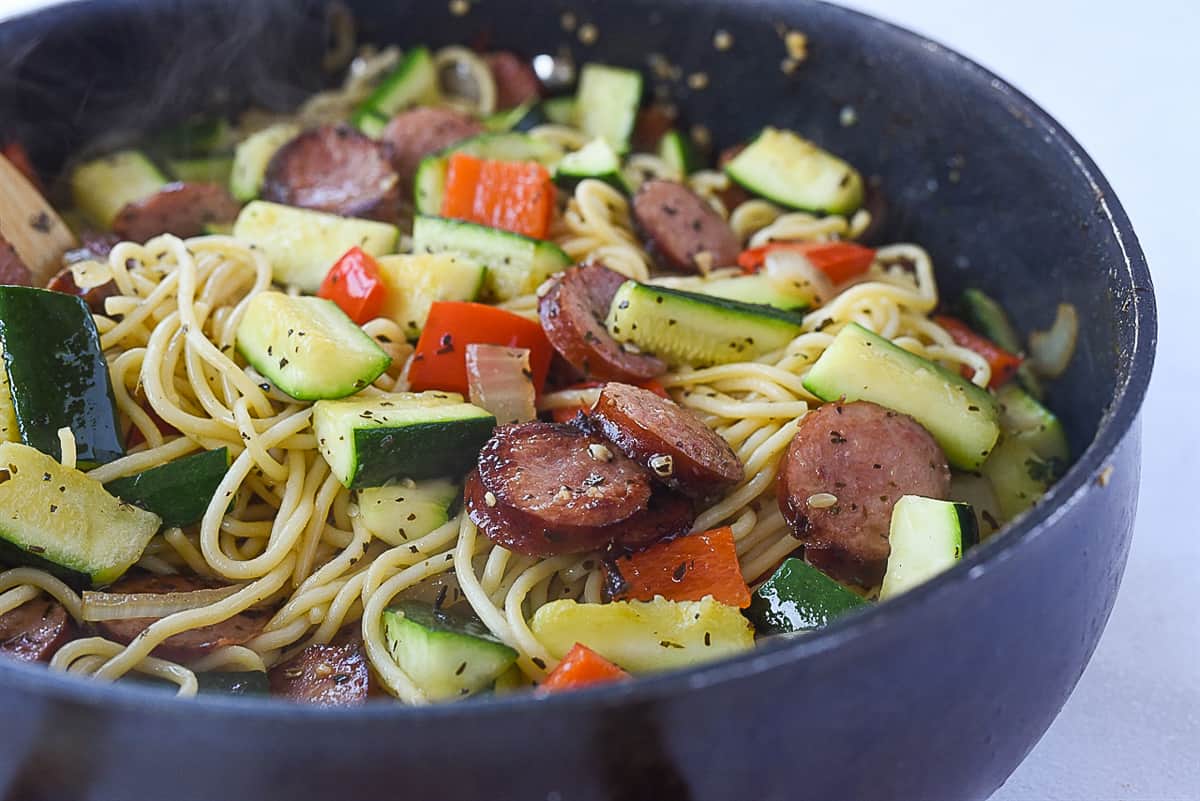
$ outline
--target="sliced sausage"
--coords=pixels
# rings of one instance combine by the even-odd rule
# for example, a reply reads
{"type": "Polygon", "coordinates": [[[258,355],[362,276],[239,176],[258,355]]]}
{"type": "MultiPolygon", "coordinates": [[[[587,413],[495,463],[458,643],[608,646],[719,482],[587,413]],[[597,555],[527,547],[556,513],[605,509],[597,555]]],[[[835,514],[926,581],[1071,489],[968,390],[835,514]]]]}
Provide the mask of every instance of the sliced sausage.
{"type": "Polygon", "coordinates": [[[0,616],[0,653],[27,662],[48,661],[56,651],[71,638],[73,627],[65,608],[55,600],[40,596],[0,616]]]}
{"type": "MultiPolygon", "coordinates": [[[[200,657],[218,648],[234,645],[241,645],[257,636],[271,617],[270,610],[251,608],[217,624],[182,632],[169,638],[154,649],[153,654],[169,659],[186,661],[200,657]]],[[[159,593],[186,592],[224,586],[220,583],[193,576],[144,574],[124,577],[107,591],[117,593],[159,593]]],[[[96,626],[106,638],[127,644],[160,618],[132,618],[97,622],[96,626]]]]}
{"type": "Polygon", "coordinates": [[[32,284],[32,273],[20,257],[10,242],[0,235],[0,284],[28,286],[32,284]]]}
{"type": "Polygon", "coordinates": [[[497,93],[496,106],[498,112],[539,100],[542,90],[541,83],[531,65],[528,61],[509,51],[497,51],[487,54],[484,58],[494,78],[497,93]]]}
{"type": "Polygon", "coordinates": [[[261,195],[265,200],[350,217],[364,217],[390,222],[399,216],[400,180],[389,161],[385,148],[375,141],[348,126],[331,126],[327,125],[302,133],[280,148],[272,158],[265,173],[261,195]]]}
{"type": "Polygon", "coordinates": [[[465,501],[468,514],[484,535],[497,544],[518,553],[542,557],[604,549],[624,552],[639,549],[659,540],[687,533],[695,517],[695,512],[689,500],[663,487],[653,492],[644,510],[621,522],[599,527],[548,525],[543,521],[500,501],[486,490],[476,471],[471,473],[465,485],[465,501]]]}
{"type": "Polygon", "coordinates": [[[94,314],[106,314],[105,307],[105,299],[117,295],[119,291],[115,281],[109,280],[97,286],[85,289],[78,286],[73,273],[70,267],[65,267],[53,277],[47,287],[50,290],[78,296],[82,298],[94,314]]]}
{"type": "Polygon", "coordinates": [[[558,276],[539,300],[539,319],[548,339],[557,352],[587,378],[641,381],[662,374],[666,369],[665,363],[653,356],[628,352],[611,337],[602,321],[618,289],[626,281],[626,277],[598,263],[570,269],[558,276]]]}
{"type": "Polygon", "coordinates": [[[950,473],[944,453],[927,430],[910,417],[870,402],[824,404],[804,417],[780,467],[777,489],[779,508],[798,539],[805,543],[808,560],[837,578],[871,587],[881,580],[890,550],[888,539],[892,507],[905,494],[944,499],[949,489],[950,473]],[[836,501],[828,506],[828,498],[812,499],[821,494],[833,495],[836,501]]]}
{"type": "Polygon", "coordinates": [[[271,694],[295,701],[325,706],[345,706],[365,703],[373,690],[368,660],[360,637],[347,628],[329,644],[309,646],[291,659],[273,667],[268,674],[271,694]]]}
{"type": "Polygon", "coordinates": [[[707,499],[717,497],[744,477],[743,465],[727,442],[690,411],[648,390],[622,383],[611,382],[605,385],[591,414],[591,419],[601,432],[624,453],[649,470],[663,483],[696,498],[707,499]]]}
{"type": "Polygon", "coordinates": [[[419,107],[394,116],[383,132],[382,141],[389,147],[392,165],[404,187],[410,187],[421,160],[430,155],[470,137],[483,133],[485,129],[480,122],[467,114],[446,108],[419,107]]]}
{"type": "Polygon", "coordinates": [[[642,467],[612,448],[600,437],[566,424],[534,422],[500,427],[480,452],[478,470],[485,491],[492,493],[498,501],[522,511],[547,526],[600,527],[624,521],[645,508],[651,493],[651,479],[642,467]]]}
{"type": "Polygon", "coordinates": [[[203,234],[208,223],[232,223],[241,208],[224,187],[211,183],[187,183],[175,182],[167,185],[147,198],[127,204],[118,213],[112,225],[114,233],[124,240],[142,243],[160,234],[172,234],[179,237],[191,237],[203,234]]]}
{"type": "Polygon", "coordinates": [[[667,180],[652,180],[643,184],[633,199],[634,217],[646,240],[647,249],[661,267],[684,272],[707,272],[711,269],[735,264],[741,246],[730,225],[706,202],[684,185],[667,180]]]}

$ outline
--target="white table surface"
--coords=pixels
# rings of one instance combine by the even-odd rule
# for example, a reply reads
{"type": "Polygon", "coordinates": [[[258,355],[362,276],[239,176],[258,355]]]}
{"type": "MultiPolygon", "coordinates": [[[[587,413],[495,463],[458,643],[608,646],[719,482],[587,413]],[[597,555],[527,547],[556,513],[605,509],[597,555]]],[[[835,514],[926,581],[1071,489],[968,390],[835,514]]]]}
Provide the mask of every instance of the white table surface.
{"type": "MultiPolygon", "coordinates": [[[[1132,219],[1152,267],[1160,310],[1160,347],[1155,375],[1144,411],[1144,463],[1140,511],[1127,573],[1113,615],[1093,660],[1056,723],[992,801],[1195,801],[1200,792],[1200,530],[1181,511],[1180,493],[1194,494],[1200,459],[1200,434],[1192,392],[1200,389],[1200,359],[1185,348],[1195,342],[1200,291],[1200,69],[1197,65],[1200,6],[1188,0],[1142,0],[1133,4],[1102,0],[1010,0],[984,3],[953,0],[853,0],[847,4],[925,33],[990,67],[1048,109],[1089,151],[1111,182],[1132,219]]],[[[0,16],[42,4],[36,0],[0,0],[0,16]]]]}

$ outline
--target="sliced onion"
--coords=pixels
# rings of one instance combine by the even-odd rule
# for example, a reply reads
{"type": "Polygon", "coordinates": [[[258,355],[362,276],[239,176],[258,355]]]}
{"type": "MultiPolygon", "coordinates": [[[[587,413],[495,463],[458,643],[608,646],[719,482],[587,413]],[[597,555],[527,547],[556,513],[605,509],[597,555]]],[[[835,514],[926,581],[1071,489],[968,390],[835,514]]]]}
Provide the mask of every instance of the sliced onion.
{"type": "Polygon", "coordinates": [[[1034,371],[1043,377],[1055,378],[1065,372],[1073,355],[1077,343],[1079,322],[1077,311],[1072,304],[1063,303],[1058,305],[1055,319],[1049,330],[1031,332],[1029,339],[1029,362],[1034,371]]]}
{"type": "Polygon", "coordinates": [[[495,80],[490,68],[485,61],[469,49],[458,46],[449,46],[438,51],[434,57],[440,91],[447,102],[464,110],[482,116],[490,115],[496,110],[497,94],[495,80]]]}
{"type": "Polygon", "coordinates": [[[225,587],[204,589],[185,592],[155,593],[115,593],[88,591],[82,593],[82,620],[89,621],[118,620],[140,618],[161,618],[174,613],[209,606],[225,599],[242,589],[239,584],[225,587]]]}
{"type": "Polygon", "coordinates": [[[782,248],[766,253],[764,270],[768,280],[781,286],[781,290],[795,294],[811,290],[813,296],[813,306],[819,305],[834,295],[834,287],[832,281],[805,256],[797,251],[782,248]]]}
{"type": "Polygon", "coordinates": [[[499,425],[533,420],[536,415],[535,394],[530,367],[530,353],[529,349],[480,344],[469,344],[466,348],[466,360],[470,397],[472,403],[485,409],[495,416],[499,425]]]}
{"type": "Polygon", "coordinates": [[[82,290],[89,290],[103,285],[113,280],[113,272],[107,261],[102,261],[87,259],[72,264],[69,268],[73,279],[77,287],[82,290]]]}

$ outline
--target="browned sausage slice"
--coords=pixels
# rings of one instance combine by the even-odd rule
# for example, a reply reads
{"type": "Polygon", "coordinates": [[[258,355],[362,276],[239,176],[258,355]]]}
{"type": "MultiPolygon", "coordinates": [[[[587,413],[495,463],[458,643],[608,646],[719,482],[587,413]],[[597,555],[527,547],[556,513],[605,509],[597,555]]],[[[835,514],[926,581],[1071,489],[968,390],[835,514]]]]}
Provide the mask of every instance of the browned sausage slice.
{"type": "Polygon", "coordinates": [[[497,544],[518,553],[542,557],[612,548],[622,551],[636,550],[659,540],[687,533],[696,517],[690,501],[669,489],[660,488],[651,495],[646,509],[621,522],[601,527],[549,526],[539,519],[503,503],[492,492],[491,497],[476,472],[471,472],[465,486],[465,501],[468,514],[484,535],[497,544]]]}
{"type": "Polygon", "coordinates": [[[113,223],[113,230],[121,239],[142,243],[159,234],[172,234],[179,237],[191,237],[203,234],[208,223],[227,223],[235,220],[240,207],[224,187],[210,183],[176,183],[169,184],[147,198],[127,204],[118,213],[113,223]]]}
{"type": "Polygon", "coordinates": [[[28,286],[32,284],[32,274],[9,241],[0,235],[0,284],[28,286]]]}
{"type": "Polygon", "coordinates": [[[652,180],[642,185],[633,200],[633,210],[636,221],[646,240],[647,249],[662,267],[685,272],[707,272],[711,269],[735,264],[739,253],[739,241],[729,224],[706,202],[684,185],[667,180],[652,180]]]}
{"type": "Polygon", "coordinates": [[[944,500],[949,489],[950,473],[944,453],[927,430],[910,417],[869,402],[829,403],[805,415],[781,464],[777,488],[779,507],[798,539],[805,543],[808,560],[838,578],[871,587],[881,580],[890,550],[888,539],[892,507],[905,493],[944,500]],[[812,499],[821,494],[833,495],[837,502],[826,506],[828,498],[812,499]]]}
{"type": "Polygon", "coordinates": [[[518,509],[548,526],[599,527],[624,521],[646,507],[651,491],[650,479],[644,468],[610,447],[601,437],[564,424],[534,422],[500,427],[481,450],[477,465],[482,483],[500,502],[518,509]]]}
{"type": "Polygon", "coordinates": [[[529,62],[509,51],[496,51],[485,56],[485,61],[490,69],[495,82],[497,92],[496,107],[498,111],[510,109],[539,99],[541,95],[541,83],[529,62]]]}
{"type": "Polygon", "coordinates": [[[628,352],[611,337],[601,320],[607,315],[613,297],[627,278],[599,263],[570,269],[558,276],[539,300],[539,319],[548,339],[557,352],[585,376],[607,380],[645,380],[664,373],[666,365],[653,356],[628,352]]]}
{"type": "Polygon", "coordinates": [[[272,158],[264,176],[262,196],[265,200],[351,217],[363,217],[392,222],[399,215],[400,179],[389,162],[385,148],[375,141],[348,126],[323,126],[302,133],[278,150],[272,158]]]}
{"type": "Polygon", "coordinates": [[[70,639],[73,627],[64,607],[52,599],[38,597],[0,616],[0,653],[25,661],[48,661],[60,647],[70,639]]]}
{"type": "Polygon", "coordinates": [[[744,471],[741,462],[725,440],[705,425],[694,413],[650,391],[626,384],[609,382],[602,390],[591,417],[602,433],[627,455],[646,467],[662,482],[696,498],[714,498],[743,479],[744,471]]]}
{"type": "Polygon", "coordinates": [[[267,675],[271,694],[295,701],[325,706],[345,706],[365,703],[373,688],[367,658],[360,637],[344,631],[329,644],[309,646],[291,659],[272,668],[267,675]]]}
{"type": "MultiPolygon", "coordinates": [[[[218,648],[233,645],[241,645],[257,636],[271,617],[270,610],[251,608],[219,623],[183,632],[169,638],[154,649],[153,654],[169,659],[184,661],[200,657],[218,648]]],[[[159,593],[186,592],[223,586],[219,583],[193,576],[173,575],[160,576],[145,574],[124,577],[106,591],[116,593],[159,593]]],[[[133,618],[97,622],[97,627],[106,638],[127,644],[159,618],[133,618]]]]}
{"type": "Polygon", "coordinates": [[[412,180],[422,159],[467,138],[483,133],[485,128],[479,121],[463,113],[447,108],[419,107],[394,116],[383,132],[382,141],[390,148],[391,162],[403,185],[410,188],[412,180]]]}

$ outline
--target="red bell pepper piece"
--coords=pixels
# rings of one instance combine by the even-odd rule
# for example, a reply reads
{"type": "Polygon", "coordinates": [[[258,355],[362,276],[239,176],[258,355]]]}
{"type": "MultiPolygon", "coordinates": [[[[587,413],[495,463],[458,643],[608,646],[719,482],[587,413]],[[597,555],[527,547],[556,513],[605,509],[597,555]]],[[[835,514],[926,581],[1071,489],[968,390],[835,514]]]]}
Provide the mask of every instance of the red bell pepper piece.
{"type": "Polygon", "coordinates": [[[696,601],[710,595],[720,603],[745,608],[749,606],[751,597],[739,564],[731,528],[724,527],[655,544],[644,550],[605,564],[607,586],[621,587],[614,600],[652,600],[657,594],[674,601],[696,601]]]}
{"type": "Polygon", "coordinates": [[[630,678],[628,673],[580,643],[576,643],[539,687],[539,691],[548,692],[576,689],[592,685],[622,680],[630,678]]]}
{"type": "Polygon", "coordinates": [[[541,165],[534,162],[516,162],[484,160],[462,153],[455,153],[450,158],[441,213],[444,217],[469,221],[543,240],[548,234],[555,203],[555,189],[549,172],[541,165]]]}
{"type": "Polygon", "coordinates": [[[550,364],[553,350],[539,323],[498,308],[478,303],[441,301],[433,303],[407,374],[410,385],[414,391],[439,390],[469,394],[469,385],[466,364],[466,345],[471,344],[488,344],[529,349],[533,385],[538,394],[542,390],[550,364]]]}
{"type": "Polygon", "coordinates": [[[762,267],[768,254],[777,251],[792,251],[804,255],[812,265],[825,274],[833,283],[838,284],[865,273],[870,267],[875,257],[875,250],[857,244],[845,242],[773,242],[766,245],[744,251],[738,256],[738,265],[747,273],[756,272],[762,267]]]}
{"type": "MultiPolygon", "coordinates": [[[[975,332],[965,323],[953,317],[938,314],[933,320],[949,333],[956,344],[973,351],[985,359],[991,367],[991,376],[988,387],[995,390],[1012,379],[1023,362],[1021,357],[1002,348],[990,340],[975,332]]],[[[963,374],[970,378],[970,369],[964,367],[963,374]]]]}
{"type": "Polygon", "coordinates": [[[327,274],[318,292],[318,296],[333,301],[359,326],[379,316],[387,291],[375,259],[356,246],[343,255],[327,274]]]}

